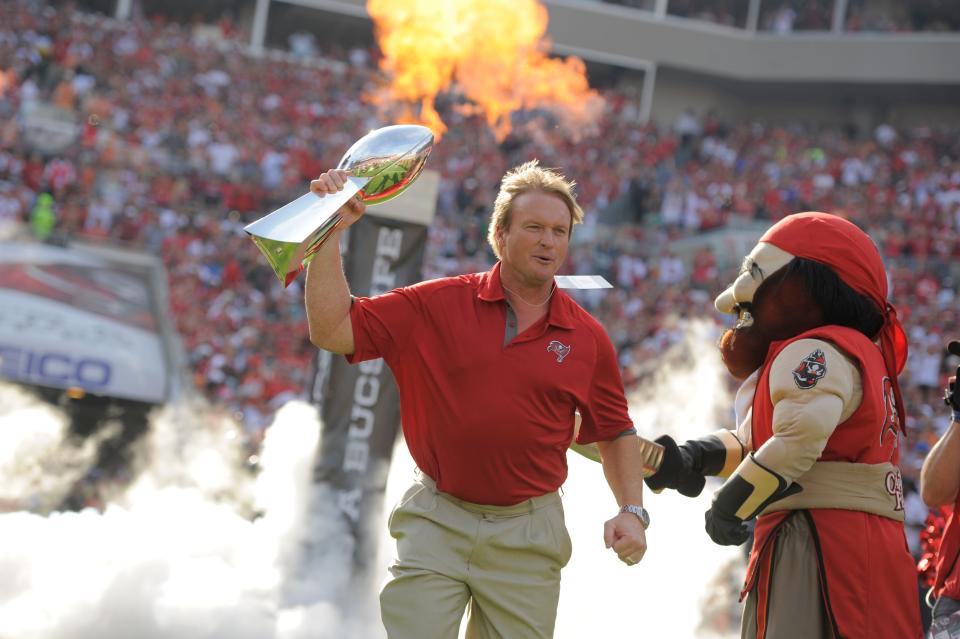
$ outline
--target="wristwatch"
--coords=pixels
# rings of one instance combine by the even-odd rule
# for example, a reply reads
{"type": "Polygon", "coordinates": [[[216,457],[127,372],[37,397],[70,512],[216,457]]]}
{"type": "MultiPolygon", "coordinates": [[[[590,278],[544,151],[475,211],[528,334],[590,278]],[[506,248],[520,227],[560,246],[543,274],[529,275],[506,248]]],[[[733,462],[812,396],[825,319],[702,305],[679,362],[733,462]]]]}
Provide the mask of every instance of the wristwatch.
{"type": "Polygon", "coordinates": [[[650,518],[646,509],[641,506],[630,504],[625,504],[620,508],[620,513],[631,513],[637,516],[641,523],[644,530],[648,528],[650,524],[650,518]]]}

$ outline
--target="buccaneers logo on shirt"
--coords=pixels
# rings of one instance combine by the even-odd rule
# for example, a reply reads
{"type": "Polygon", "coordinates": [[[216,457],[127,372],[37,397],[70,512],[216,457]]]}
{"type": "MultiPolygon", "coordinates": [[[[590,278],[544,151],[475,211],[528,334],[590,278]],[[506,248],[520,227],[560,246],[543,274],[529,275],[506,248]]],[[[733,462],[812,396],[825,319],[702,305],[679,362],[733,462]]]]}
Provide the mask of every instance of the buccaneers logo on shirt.
{"type": "Polygon", "coordinates": [[[547,347],[547,351],[555,353],[557,358],[557,363],[562,362],[565,357],[571,352],[571,346],[565,345],[557,340],[552,340],[547,347]]]}
{"type": "Polygon", "coordinates": [[[826,370],[825,355],[821,349],[817,349],[805,357],[793,371],[793,377],[798,388],[806,390],[814,387],[820,379],[824,377],[826,370]]]}
{"type": "Polygon", "coordinates": [[[895,396],[892,383],[889,377],[884,376],[883,381],[883,393],[885,414],[883,427],[881,431],[880,442],[881,447],[884,444],[884,440],[888,432],[892,435],[892,447],[891,458],[899,443],[899,434],[901,431],[895,396]]]}
{"type": "Polygon", "coordinates": [[[904,504],[902,478],[899,468],[887,473],[885,477],[885,486],[887,491],[894,499],[894,511],[904,511],[904,504]]]}

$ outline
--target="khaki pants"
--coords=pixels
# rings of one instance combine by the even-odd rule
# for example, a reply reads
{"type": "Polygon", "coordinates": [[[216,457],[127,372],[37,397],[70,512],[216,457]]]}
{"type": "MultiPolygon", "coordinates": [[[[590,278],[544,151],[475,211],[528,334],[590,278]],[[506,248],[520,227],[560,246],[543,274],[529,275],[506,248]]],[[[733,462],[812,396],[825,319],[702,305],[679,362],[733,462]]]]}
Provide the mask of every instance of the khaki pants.
{"type": "Polygon", "coordinates": [[[390,568],[390,575],[380,594],[381,614],[389,639],[456,639],[466,605],[470,606],[466,637],[470,639],[548,639],[553,635],[560,585],[560,570],[570,559],[571,543],[564,522],[562,504],[556,492],[507,507],[475,505],[437,491],[433,480],[421,474],[390,515],[389,530],[397,542],[397,558],[390,568]]]}

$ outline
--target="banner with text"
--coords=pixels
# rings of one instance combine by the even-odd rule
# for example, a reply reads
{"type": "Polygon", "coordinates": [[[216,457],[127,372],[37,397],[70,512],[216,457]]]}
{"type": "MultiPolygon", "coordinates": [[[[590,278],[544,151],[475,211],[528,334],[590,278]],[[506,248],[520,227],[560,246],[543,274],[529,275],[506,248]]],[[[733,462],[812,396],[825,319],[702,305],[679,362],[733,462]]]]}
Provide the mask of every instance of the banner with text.
{"type": "Polygon", "coordinates": [[[157,311],[153,304],[149,269],[116,258],[112,260],[88,250],[27,243],[0,242],[0,378],[29,385],[63,389],[78,389],[98,395],[154,403],[163,402],[167,398],[170,373],[157,311]]]}
{"type": "MultiPolygon", "coordinates": [[[[317,376],[325,378],[325,383],[314,383],[314,401],[320,404],[323,424],[321,443],[314,469],[314,481],[328,483],[335,491],[339,509],[349,524],[355,543],[354,557],[358,565],[363,566],[366,560],[376,556],[374,549],[381,532],[369,524],[383,510],[383,497],[391,458],[400,422],[399,395],[393,375],[381,358],[350,366],[342,356],[332,356],[327,367],[321,364],[323,357],[318,357],[317,376]]],[[[426,226],[373,216],[368,213],[351,228],[344,268],[354,296],[372,296],[419,281],[427,236],[426,226]]]]}

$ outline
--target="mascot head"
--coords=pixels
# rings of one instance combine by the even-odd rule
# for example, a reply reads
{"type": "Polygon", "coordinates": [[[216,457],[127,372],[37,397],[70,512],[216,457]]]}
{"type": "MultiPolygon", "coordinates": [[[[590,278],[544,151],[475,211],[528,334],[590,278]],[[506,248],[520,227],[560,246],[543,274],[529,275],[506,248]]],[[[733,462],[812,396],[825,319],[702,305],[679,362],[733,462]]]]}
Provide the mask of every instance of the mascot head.
{"type": "Polygon", "coordinates": [[[816,327],[831,324],[852,327],[880,344],[889,379],[894,380],[899,412],[903,409],[895,379],[906,361],[907,341],[893,306],[887,300],[887,277],[880,254],[870,237],[849,221],[829,214],[810,212],[787,216],[769,229],[746,257],[735,282],[716,298],[715,305],[720,312],[739,315],[736,326],[723,334],[720,344],[722,357],[730,373],[741,380],[761,366],[772,342],[789,338],[816,327]]]}

